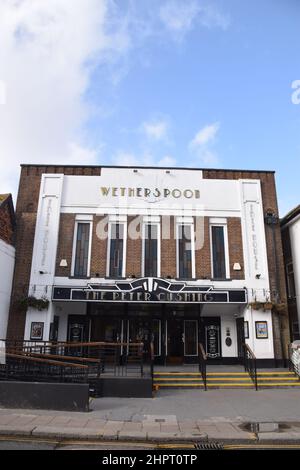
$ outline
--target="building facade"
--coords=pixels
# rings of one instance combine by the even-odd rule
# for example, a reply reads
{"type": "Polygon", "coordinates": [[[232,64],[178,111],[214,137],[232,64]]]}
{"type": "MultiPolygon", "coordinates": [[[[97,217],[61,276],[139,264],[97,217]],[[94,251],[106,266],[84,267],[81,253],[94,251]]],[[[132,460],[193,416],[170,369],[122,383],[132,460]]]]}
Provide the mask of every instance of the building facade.
{"type": "Polygon", "coordinates": [[[300,333],[299,329],[300,321],[300,205],[299,205],[288,213],[281,221],[282,238],[287,290],[289,316],[291,336],[292,341],[296,340],[300,340],[300,333]]]}
{"type": "Polygon", "coordinates": [[[0,194],[0,278],[1,282],[0,293],[0,339],[5,339],[7,330],[12,285],[15,259],[14,235],[15,229],[15,218],[12,197],[10,194],[0,194]]]}
{"type": "Polygon", "coordinates": [[[17,258],[8,332],[10,337],[29,340],[94,341],[143,341],[146,355],[150,340],[154,341],[155,361],[162,364],[197,362],[198,343],[202,343],[211,362],[236,363],[242,355],[242,343],[247,342],[262,365],[280,364],[286,355],[289,335],[284,269],[274,176],[273,172],[171,168],[129,167],[94,167],[22,165],[16,213],[18,226],[17,237],[17,258]]]}

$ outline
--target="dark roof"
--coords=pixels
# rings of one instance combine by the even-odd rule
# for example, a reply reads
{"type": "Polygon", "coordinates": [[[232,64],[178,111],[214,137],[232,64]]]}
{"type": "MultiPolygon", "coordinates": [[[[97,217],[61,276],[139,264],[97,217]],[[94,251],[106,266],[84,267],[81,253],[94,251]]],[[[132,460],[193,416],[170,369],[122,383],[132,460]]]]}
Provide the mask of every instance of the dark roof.
{"type": "Polygon", "coordinates": [[[282,218],[280,222],[281,226],[283,226],[287,224],[287,223],[291,221],[295,218],[300,214],[300,204],[298,205],[290,211],[282,218]]]}
{"type": "Polygon", "coordinates": [[[260,170],[238,169],[229,169],[213,168],[183,167],[159,166],[150,166],[128,165],[75,165],[53,164],[21,164],[20,167],[55,167],[78,168],[107,168],[140,169],[158,169],[181,170],[216,171],[240,172],[265,173],[275,173],[275,170],[260,170]]]}
{"type": "Polygon", "coordinates": [[[14,209],[12,195],[9,193],[5,194],[0,194],[0,208],[5,206],[6,205],[8,206],[10,214],[12,224],[14,227],[16,222],[15,215],[15,211],[14,209]]]}

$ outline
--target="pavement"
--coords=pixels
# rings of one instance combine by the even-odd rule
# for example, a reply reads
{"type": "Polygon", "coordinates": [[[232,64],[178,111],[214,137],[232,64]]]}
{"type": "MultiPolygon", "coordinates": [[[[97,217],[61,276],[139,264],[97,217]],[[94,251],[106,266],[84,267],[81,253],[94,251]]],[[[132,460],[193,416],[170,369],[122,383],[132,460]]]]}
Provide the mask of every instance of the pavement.
{"type": "Polygon", "coordinates": [[[286,442],[300,445],[300,409],[299,405],[300,391],[292,389],[276,390],[212,390],[207,392],[196,390],[167,390],[159,391],[154,398],[102,398],[90,400],[90,412],[65,412],[49,410],[21,410],[0,408],[0,438],[20,436],[33,439],[79,440],[131,442],[166,442],[175,443],[216,441],[220,443],[238,443],[245,444],[286,442]]]}

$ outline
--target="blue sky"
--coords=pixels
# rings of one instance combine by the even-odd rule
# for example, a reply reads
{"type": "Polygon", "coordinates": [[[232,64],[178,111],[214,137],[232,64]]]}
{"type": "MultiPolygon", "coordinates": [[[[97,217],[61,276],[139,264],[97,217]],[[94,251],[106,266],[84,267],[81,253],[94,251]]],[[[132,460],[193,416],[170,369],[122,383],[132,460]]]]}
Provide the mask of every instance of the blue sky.
{"type": "Polygon", "coordinates": [[[53,162],[107,164],[139,164],[275,170],[281,217],[299,202],[300,140],[300,94],[291,86],[300,87],[300,56],[299,52],[300,2],[296,0],[206,0],[120,0],[116,1],[94,0],[74,0],[72,11],[64,0],[48,0],[46,10],[35,0],[20,0],[21,5],[12,9],[10,1],[4,0],[4,29],[2,45],[7,44],[6,53],[0,48],[0,81],[6,91],[4,103],[0,107],[0,123],[6,137],[0,136],[0,147],[3,170],[2,187],[15,191],[18,162],[53,162]],[[18,145],[7,141],[18,135],[18,145]],[[11,167],[3,155],[10,156],[11,167]],[[13,97],[9,94],[10,89],[16,90],[13,97]],[[15,72],[25,70],[21,76],[15,72]]]}

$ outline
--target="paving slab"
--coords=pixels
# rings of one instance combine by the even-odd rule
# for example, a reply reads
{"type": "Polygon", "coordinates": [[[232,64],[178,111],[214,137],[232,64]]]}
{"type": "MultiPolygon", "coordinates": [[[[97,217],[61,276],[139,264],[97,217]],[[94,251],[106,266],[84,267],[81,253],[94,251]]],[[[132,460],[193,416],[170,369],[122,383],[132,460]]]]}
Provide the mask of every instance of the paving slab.
{"type": "Polygon", "coordinates": [[[69,427],[58,427],[56,428],[48,426],[38,426],[33,430],[32,435],[36,437],[53,437],[59,439],[70,439],[68,438],[77,439],[94,439],[101,438],[104,432],[103,430],[97,429],[80,429],[76,427],[73,428],[69,427]]]}
{"type": "Polygon", "coordinates": [[[146,441],[147,439],[147,433],[142,431],[131,431],[123,430],[118,433],[118,438],[119,440],[138,441],[146,441]]]}
{"type": "Polygon", "coordinates": [[[171,433],[161,432],[159,433],[148,433],[147,437],[148,441],[159,442],[182,442],[200,440],[207,440],[207,435],[200,433],[196,435],[191,435],[189,432],[188,434],[177,432],[179,433],[171,433]]]}
{"type": "Polygon", "coordinates": [[[12,423],[15,418],[16,418],[15,415],[0,415],[0,425],[4,425],[12,423]]]}
{"type": "Polygon", "coordinates": [[[274,432],[279,430],[279,424],[277,423],[272,422],[270,423],[259,423],[259,433],[268,432],[274,432]]]}
{"type": "Polygon", "coordinates": [[[58,416],[54,418],[51,422],[51,426],[55,426],[54,427],[58,426],[63,426],[69,423],[69,422],[71,418],[69,416],[61,415],[63,416],[58,416]]]}
{"type": "Polygon", "coordinates": [[[291,441],[296,442],[300,442],[300,433],[292,432],[268,432],[270,433],[265,432],[263,433],[258,433],[258,441],[261,442],[268,442],[277,441],[286,442],[291,441]]]}
{"type": "Polygon", "coordinates": [[[124,424],[122,428],[122,431],[135,431],[139,432],[142,431],[142,423],[130,422],[124,422],[124,424]]]}
{"type": "Polygon", "coordinates": [[[103,428],[107,421],[102,419],[89,419],[87,425],[88,428],[103,428]]]}
{"type": "Polygon", "coordinates": [[[31,425],[1,425],[0,428],[0,435],[5,435],[9,436],[14,435],[18,436],[21,435],[27,436],[31,435],[35,427],[31,425]]]}
{"type": "Polygon", "coordinates": [[[46,426],[50,425],[53,420],[54,420],[54,416],[44,416],[40,415],[42,416],[38,416],[32,420],[31,424],[35,426],[45,425],[46,426]]]}
{"type": "Polygon", "coordinates": [[[107,431],[114,432],[121,431],[124,425],[124,421],[107,421],[104,426],[104,429],[107,431]]]}
{"type": "Polygon", "coordinates": [[[24,425],[31,424],[36,417],[36,415],[25,415],[21,414],[23,415],[14,415],[14,419],[12,420],[10,424],[15,425],[21,426],[24,425]]]}
{"type": "Polygon", "coordinates": [[[72,427],[85,428],[88,422],[88,421],[86,418],[85,420],[79,419],[72,419],[72,417],[66,425],[66,427],[72,427]]]}

